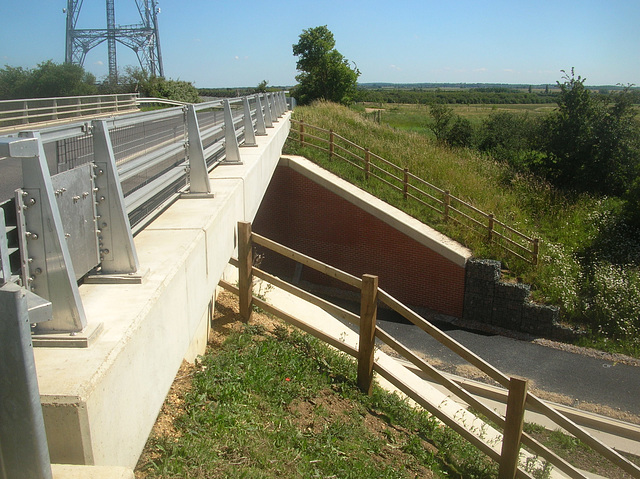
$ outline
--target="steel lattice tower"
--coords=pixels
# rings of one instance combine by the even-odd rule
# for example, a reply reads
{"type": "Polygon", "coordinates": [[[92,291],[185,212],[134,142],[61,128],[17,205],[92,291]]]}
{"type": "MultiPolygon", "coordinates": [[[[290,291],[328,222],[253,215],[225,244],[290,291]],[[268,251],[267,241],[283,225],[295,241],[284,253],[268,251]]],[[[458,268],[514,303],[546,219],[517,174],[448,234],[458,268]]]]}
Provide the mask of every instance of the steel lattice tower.
{"type": "Polygon", "coordinates": [[[115,15],[114,0],[106,0],[106,7],[107,29],[80,29],[76,28],[83,0],[67,0],[66,19],[66,41],[65,62],[77,64],[83,66],[87,53],[95,47],[107,41],[108,53],[109,76],[111,80],[117,82],[117,75],[116,42],[128,47],[135,52],[142,69],[152,76],[165,76],[162,61],[157,16],[159,12],[156,0],[135,0],[141,20],[140,24],[120,26],[115,23],[115,15]]]}

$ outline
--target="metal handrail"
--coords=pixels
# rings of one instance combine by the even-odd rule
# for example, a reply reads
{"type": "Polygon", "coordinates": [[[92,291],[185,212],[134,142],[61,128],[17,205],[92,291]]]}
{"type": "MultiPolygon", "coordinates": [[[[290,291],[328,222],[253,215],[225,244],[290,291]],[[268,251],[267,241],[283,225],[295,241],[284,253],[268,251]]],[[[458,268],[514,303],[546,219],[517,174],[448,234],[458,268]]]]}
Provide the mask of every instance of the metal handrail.
{"type": "Polygon", "coordinates": [[[120,94],[62,97],[38,98],[7,100],[0,100],[0,128],[16,127],[46,121],[55,121],[84,116],[134,110],[138,108],[138,93],[120,94]]]}

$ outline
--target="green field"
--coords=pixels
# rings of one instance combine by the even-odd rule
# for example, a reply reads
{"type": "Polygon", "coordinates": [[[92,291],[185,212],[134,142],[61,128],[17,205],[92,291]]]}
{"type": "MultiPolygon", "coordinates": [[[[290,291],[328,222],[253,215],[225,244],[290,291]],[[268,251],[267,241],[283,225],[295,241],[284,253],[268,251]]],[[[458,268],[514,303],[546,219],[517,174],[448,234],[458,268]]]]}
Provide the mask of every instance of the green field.
{"type": "MultiPolygon", "coordinates": [[[[422,133],[432,137],[430,126],[432,120],[429,111],[429,105],[361,102],[351,108],[365,114],[372,119],[379,115],[381,123],[397,129],[422,133]],[[374,112],[380,110],[379,114],[374,112]]],[[[504,112],[519,114],[525,114],[542,117],[557,109],[556,104],[451,104],[447,106],[452,109],[454,114],[469,119],[474,127],[478,126],[493,113],[504,112]]]]}

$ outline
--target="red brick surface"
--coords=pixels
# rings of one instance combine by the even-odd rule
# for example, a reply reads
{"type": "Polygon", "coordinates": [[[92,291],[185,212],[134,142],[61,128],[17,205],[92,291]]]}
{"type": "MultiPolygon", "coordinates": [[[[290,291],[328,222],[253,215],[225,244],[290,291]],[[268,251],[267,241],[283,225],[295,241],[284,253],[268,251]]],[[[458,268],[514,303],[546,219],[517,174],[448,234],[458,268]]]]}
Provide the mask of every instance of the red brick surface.
{"type": "MultiPolygon", "coordinates": [[[[253,225],[254,231],[301,252],[359,277],[363,274],[378,275],[380,287],[407,305],[425,307],[441,313],[462,318],[465,274],[464,268],[455,264],[388,225],[371,214],[367,213],[288,167],[278,166],[253,225]]],[[[293,276],[294,262],[280,260],[274,253],[266,252],[262,266],[285,276],[293,276]]],[[[334,281],[305,267],[301,279],[315,283],[333,286],[339,286],[334,281]]]]}

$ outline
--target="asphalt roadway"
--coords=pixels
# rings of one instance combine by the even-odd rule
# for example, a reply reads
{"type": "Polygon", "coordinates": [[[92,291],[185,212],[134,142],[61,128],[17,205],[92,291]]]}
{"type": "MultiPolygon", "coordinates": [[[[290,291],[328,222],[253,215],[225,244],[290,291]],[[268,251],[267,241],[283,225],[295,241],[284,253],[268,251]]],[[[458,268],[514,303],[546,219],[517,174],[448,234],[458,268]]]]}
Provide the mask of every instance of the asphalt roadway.
{"type": "MultiPolygon", "coordinates": [[[[625,364],[606,354],[581,348],[570,348],[581,352],[562,350],[563,345],[556,343],[557,348],[534,341],[520,340],[494,333],[480,332],[460,327],[446,321],[439,321],[439,316],[426,313],[424,317],[480,357],[507,375],[522,377],[530,380],[530,388],[548,393],[552,396],[539,394],[542,398],[580,408],[581,403],[603,406],[640,417],[640,361],[629,358],[631,364],[625,364]]],[[[416,326],[407,322],[391,311],[379,308],[377,325],[413,351],[428,358],[437,368],[457,375],[466,376],[468,371],[481,372],[416,326]]],[[[359,304],[330,300],[358,314],[359,304]]],[[[471,374],[471,379],[479,379],[471,374]]],[[[601,414],[608,415],[604,409],[601,414]]]]}
{"type": "MultiPolygon", "coordinates": [[[[616,361],[558,349],[533,342],[514,339],[496,334],[487,334],[453,327],[445,332],[489,363],[507,375],[523,377],[532,381],[530,387],[567,397],[571,402],[571,406],[579,407],[584,402],[601,405],[640,416],[640,367],[621,363],[616,361]]],[[[378,326],[415,351],[442,362],[441,368],[451,373],[460,373],[459,366],[467,365],[467,362],[414,325],[389,320],[379,319],[378,326]]],[[[443,329],[449,326],[440,324],[443,329]]]]}

